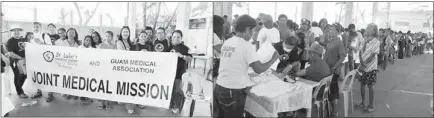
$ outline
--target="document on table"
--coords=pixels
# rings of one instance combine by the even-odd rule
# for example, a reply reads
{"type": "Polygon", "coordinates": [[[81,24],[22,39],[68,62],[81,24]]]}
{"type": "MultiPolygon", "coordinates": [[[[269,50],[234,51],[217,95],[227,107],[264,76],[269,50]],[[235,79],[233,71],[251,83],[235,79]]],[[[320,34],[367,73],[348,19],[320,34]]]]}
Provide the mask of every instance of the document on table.
{"type": "Polygon", "coordinates": [[[301,87],[300,83],[287,83],[280,80],[275,80],[273,81],[261,84],[258,85],[253,87],[250,92],[253,93],[258,96],[262,96],[266,97],[273,98],[291,91],[297,90],[301,87]]]}

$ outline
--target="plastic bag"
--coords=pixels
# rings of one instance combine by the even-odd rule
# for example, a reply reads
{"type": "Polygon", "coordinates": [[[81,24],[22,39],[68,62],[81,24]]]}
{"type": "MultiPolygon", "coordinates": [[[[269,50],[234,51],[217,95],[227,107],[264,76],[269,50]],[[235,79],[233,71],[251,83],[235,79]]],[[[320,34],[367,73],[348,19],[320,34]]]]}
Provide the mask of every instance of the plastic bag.
{"type": "Polygon", "coordinates": [[[12,69],[11,66],[7,66],[3,69],[5,69],[4,73],[1,74],[3,83],[4,83],[4,88],[2,92],[8,94],[12,94],[16,93],[14,83],[14,74],[12,69]]]}
{"type": "Polygon", "coordinates": [[[275,51],[275,50],[271,43],[267,41],[267,42],[262,43],[260,48],[258,49],[257,54],[259,57],[260,62],[265,63],[272,59],[273,55],[275,51]]]}

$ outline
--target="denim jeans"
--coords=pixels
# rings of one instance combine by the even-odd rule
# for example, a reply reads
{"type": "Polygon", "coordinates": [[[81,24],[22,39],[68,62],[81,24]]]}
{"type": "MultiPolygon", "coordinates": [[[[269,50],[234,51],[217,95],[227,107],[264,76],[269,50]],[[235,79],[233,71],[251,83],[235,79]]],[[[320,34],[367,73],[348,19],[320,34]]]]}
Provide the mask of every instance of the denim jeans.
{"type": "Polygon", "coordinates": [[[214,106],[213,110],[214,114],[213,114],[215,118],[243,118],[244,111],[246,99],[247,95],[246,88],[242,89],[231,89],[223,87],[217,84],[216,83],[214,90],[214,94],[213,106],[214,106]]]}

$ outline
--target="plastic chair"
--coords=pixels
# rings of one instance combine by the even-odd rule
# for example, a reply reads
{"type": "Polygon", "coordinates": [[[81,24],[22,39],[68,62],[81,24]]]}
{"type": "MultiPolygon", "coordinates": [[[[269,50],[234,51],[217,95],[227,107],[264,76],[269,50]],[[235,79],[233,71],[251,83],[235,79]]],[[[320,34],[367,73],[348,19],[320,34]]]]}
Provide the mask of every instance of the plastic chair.
{"type": "Polygon", "coordinates": [[[203,86],[201,76],[197,75],[196,73],[191,72],[187,72],[182,75],[183,80],[183,88],[185,91],[185,96],[186,100],[192,100],[190,107],[190,111],[189,116],[192,117],[194,113],[196,100],[197,101],[200,102],[207,102],[210,104],[211,112],[212,114],[212,98],[205,96],[203,90],[203,86]],[[198,91],[194,91],[194,88],[199,88],[198,91]],[[194,81],[196,82],[193,82],[194,81]],[[188,86],[185,86],[186,85],[188,86]]]}
{"type": "Polygon", "coordinates": [[[354,110],[352,102],[353,102],[353,91],[352,93],[353,82],[355,78],[358,71],[358,69],[357,69],[350,71],[344,78],[343,83],[342,81],[340,89],[341,87],[340,93],[342,93],[344,97],[344,117],[347,117],[348,115],[349,97],[351,97],[351,113],[354,110]],[[349,82],[349,84],[345,84],[347,83],[348,80],[349,82]],[[351,95],[351,96],[348,95],[352,94],[351,95]]]}
{"type": "MultiPolygon", "coordinates": [[[[320,85],[317,86],[314,91],[313,95],[314,103],[317,109],[317,117],[325,117],[324,116],[325,110],[330,111],[329,109],[331,109],[330,107],[330,103],[328,99],[329,91],[329,90],[333,76],[334,75],[331,75],[325,78],[320,81],[320,85]],[[321,88],[322,88],[325,87],[324,90],[322,97],[323,98],[317,99],[319,97],[318,94],[321,88]],[[326,105],[328,106],[326,109],[326,105]],[[322,116],[321,115],[322,112],[322,116]]],[[[327,112],[329,116],[330,113],[327,112]]]]}

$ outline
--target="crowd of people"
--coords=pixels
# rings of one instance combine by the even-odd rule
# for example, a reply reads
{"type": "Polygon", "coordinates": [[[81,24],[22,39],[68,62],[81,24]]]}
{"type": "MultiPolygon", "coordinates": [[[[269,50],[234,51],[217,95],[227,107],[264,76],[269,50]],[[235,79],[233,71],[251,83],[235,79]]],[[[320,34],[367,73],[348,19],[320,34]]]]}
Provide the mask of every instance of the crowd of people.
{"type": "MultiPolygon", "coordinates": [[[[330,92],[328,99],[331,103],[331,112],[330,116],[337,116],[336,105],[339,98],[339,90],[338,82],[343,80],[345,75],[352,70],[356,70],[358,74],[357,78],[361,85],[361,91],[362,101],[355,106],[367,112],[374,112],[374,92],[373,88],[376,83],[377,75],[381,70],[385,70],[389,62],[393,63],[398,59],[403,59],[404,55],[408,57],[424,54],[424,51],[433,49],[432,42],[434,37],[430,34],[420,32],[416,33],[398,31],[394,31],[389,28],[383,28],[379,29],[377,25],[373,23],[357,28],[355,24],[349,24],[347,28],[343,27],[340,23],[329,23],[327,19],[322,18],[319,22],[302,19],[300,24],[295,23],[284,14],[279,15],[277,20],[273,20],[271,15],[261,13],[256,19],[248,15],[237,16],[231,23],[225,14],[223,17],[214,15],[214,68],[213,66],[215,84],[214,91],[214,115],[218,117],[243,117],[246,98],[248,91],[254,84],[248,71],[249,67],[257,74],[265,72],[278,60],[277,69],[272,71],[274,75],[280,78],[284,81],[285,76],[300,77],[313,81],[319,82],[326,77],[333,76],[330,88],[330,92]],[[274,53],[270,52],[269,60],[264,62],[259,59],[263,55],[259,55],[255,52],[262,48],[266,48],[270,43],[275,48],[274,53]],[[369,101],[367,105],[365,102],[365,95],[366,87],[368,87],[369,97],[369,101]]],[[[305,111],[301,109],[295,112],[291,112],[280,114],[290,116],[305,111]]]]}
{"type": "MultiPolygon", "coordinates": [[[[188,62],[192,60],[192,56],[189,52],[189,47],[183,44],[183,34],[181,30],[175,30],[168,32],[166,32],[164,27],[160,27],[155,30],[151,27],[147,27],[140,32],[137,37],[131,37],[131,33],[135,33],[127,26],[123,26],[120,31],[119,35],[115,38],[113,31],[107,31],[102,34],[92,29],[91,32],[83,37],[79,37],[78,32],[75,28],[58,28],[52,23],[48,24],[46,32],[42,31],[42,25],[38,22],[33,22],[33,31],[26,33],[24,37],[20,33],[24,30],[17,25],[11,27],[10,30],[13,35],[4,46],[2,43],[2,74],[5,69],[3,68],[11,67],[14,75],[14,84],[19,98],[26,99],[30,96],[26,95],[22,87],[27,77],[25,70],[25,48],[25,44],[30,43],[44,45],[60,46],[78,48],[92,48],[118,50],[133,51],[160,52],[170,52],[178,54],[178,62],[171,103],[171,109],[173,113],[178,114],[184,97],[181,86],[182,78],[182,74],[185,73],[188,66],[188,62]],[[167,36],[166,33],[170,33],[167,36]]],[[[64,94],[60,93],[67,100],[79,99],[83,105],[88,105],[93,103],[93,99],[85,97],[64,94]]],[[[98,105],[97,109],[104,110],[112,109],[112,105],[115,101],[97,100],[94,101],[98,101],[98,105]]],[[[145,108],[145,106],[128,103],[125,104],[128,114],[134,114],[136,107],[145,108]]],[[[49,92],[45,99],[46,102],[51,102],[56,99],[55,93],[49,92]]],[[[40,98],[43,96],[42,91],[38,89],[36,93],[29,97],[32,99],[40,98]]],[[[121,105],[125,105],[124,104],[117,102],[121,105]]]]}

